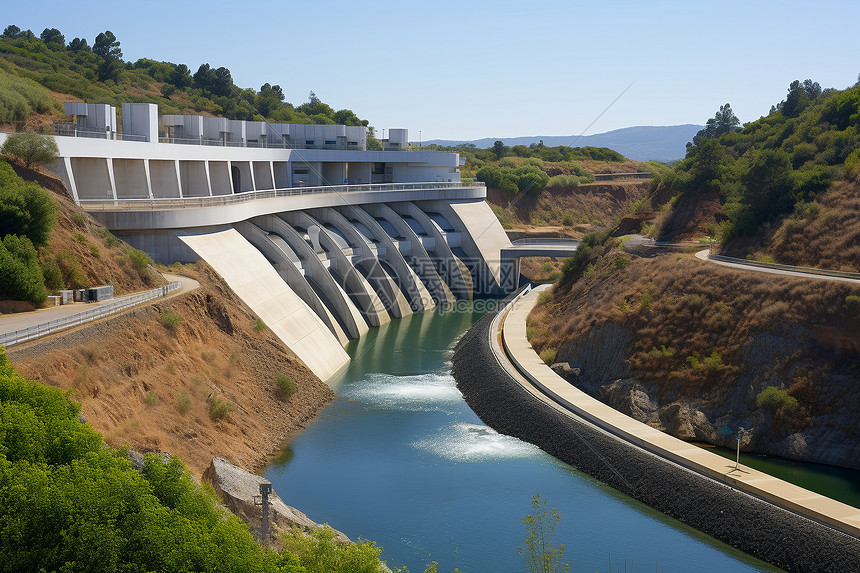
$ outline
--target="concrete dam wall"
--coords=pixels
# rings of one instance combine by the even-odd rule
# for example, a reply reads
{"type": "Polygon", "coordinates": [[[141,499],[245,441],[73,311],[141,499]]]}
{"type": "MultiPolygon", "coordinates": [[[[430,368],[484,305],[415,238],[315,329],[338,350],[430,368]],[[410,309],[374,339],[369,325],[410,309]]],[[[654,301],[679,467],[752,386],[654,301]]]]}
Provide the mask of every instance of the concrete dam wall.
{"type": "Polygon", "coordinates": [[[214,268],[268,327],[320,378],[328,381],[350,361],[342,346],[368,331],[397,318],[477,296],[497,296],[515,287],[511,273],[505,273],[499,262],[500,249],[511,244],[487,203],[481,199],[436,199],[318,207],[256,215],[236,222],[187,228],[118,232],[121,237],[142,250],[163,254],[163,260],[175,259],[178,252],[183,260],[203,259],[214,268]]]}

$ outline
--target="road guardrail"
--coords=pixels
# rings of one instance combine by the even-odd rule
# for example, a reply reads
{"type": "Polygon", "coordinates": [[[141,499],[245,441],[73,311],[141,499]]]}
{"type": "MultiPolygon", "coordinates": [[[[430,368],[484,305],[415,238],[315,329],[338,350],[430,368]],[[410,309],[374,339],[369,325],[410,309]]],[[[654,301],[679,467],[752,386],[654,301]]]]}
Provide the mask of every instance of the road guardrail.
{"type": "Polygon", "coordinates": [[[180,287],[180,282],[173,281],[164,286],[125,297],[121,299],[66,317],[0,335],[0,345],[8,347],[15,344],[35,339],[62,329],[92,321],[153,299],[165,296],[180,287]]]}

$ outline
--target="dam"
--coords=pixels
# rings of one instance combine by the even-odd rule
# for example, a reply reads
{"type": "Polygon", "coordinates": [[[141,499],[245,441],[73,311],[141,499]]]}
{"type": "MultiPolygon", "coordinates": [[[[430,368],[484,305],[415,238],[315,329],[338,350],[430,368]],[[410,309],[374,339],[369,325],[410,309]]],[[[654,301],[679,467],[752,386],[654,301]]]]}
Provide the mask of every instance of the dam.
{"type": "Polygon", "coordinates": [[[378,151],[369,149],[364,126],[274,124],[197,116],[159,115],[155,104],[122,104],[122,132],[118,131],[117,110],[109,105],[67,103],[65,109],[73,121],[57,125],[59,159],[49,167],[65,184],[72,198],[116,235],[161,263],[206,261],[293,353],[324,381],[329,379],[350,361],[343,346],[377,326],[460,300],[502,295],[516,288],[519,278],[519,255],[487,203],[484,183],[461,181],[459,154],[408,150],[408,130],[392,128],[378,151]]]}

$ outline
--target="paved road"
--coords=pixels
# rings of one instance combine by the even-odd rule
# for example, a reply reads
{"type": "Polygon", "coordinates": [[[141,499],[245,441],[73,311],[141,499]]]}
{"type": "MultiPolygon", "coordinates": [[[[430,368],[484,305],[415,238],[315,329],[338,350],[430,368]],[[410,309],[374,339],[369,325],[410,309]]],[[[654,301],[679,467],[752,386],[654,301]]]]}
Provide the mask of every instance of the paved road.
{"type": "MultiPolygon", "coordinates": [[[[0,335],[32,327],[59,319],[68,317],[84,311],[92,310],[104,305],[128,298],[136,293],[132,293],[97,303],[76,303],[39,309],[33,311],[0,315],[0,335]]],[[[180,288],[170,293],[167,298],[199,288],[199,282],[188,277],[167,273],[162,273],[166,281],[180,281],[180,288]]]]}
{"type": "Polygon", "coordinates": [[[709,249],[704,249],[694,254],[697,258],[707,262],[737,269],[767,273],[804,278],[820,280],[840,281],[855,284],[860,284],[860,279],[830,276],[799,271],[763,267],[748,265],[741,263],[735,263],[710,259],[708,257],[709,249]]]}

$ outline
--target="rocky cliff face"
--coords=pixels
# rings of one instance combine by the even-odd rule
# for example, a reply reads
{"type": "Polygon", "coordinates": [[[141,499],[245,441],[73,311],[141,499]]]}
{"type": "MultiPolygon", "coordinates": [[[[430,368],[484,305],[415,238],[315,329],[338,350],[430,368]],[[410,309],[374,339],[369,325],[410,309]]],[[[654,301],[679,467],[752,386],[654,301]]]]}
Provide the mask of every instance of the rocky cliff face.
{"type": "Polygon", "coordinates": [[[742,346],[737,360],[743,367],[743,373],[732,381],[728,391],[709,396],[670,395],[662,396],[656,385],[638,376],[629,361],[633,331],[610,322],[589,330],[558,353],[559,363],[553,365],[554,369],[574,385],[625,414],[682,439],[726,446],[733,445],[733,436],[723,437],[720,430],[723,426],[754,428],[749,440],[742,443],[742,449],[799,460],[860,469],[860,430],[854,422],[860,407],[860,388],[855,377],[826,368],[817,370],[812,357],[828,354],[828,362],[841,360],[818,343],[819,337],[808,328],[794,327],[781,334],[763,332],[749,336],[742,346]],[[807,392],[807,416],[802,419],[757,406],[756,397],[768,386],[784,388],[809,372],[816,377],[814,390],[807,392]]]}

